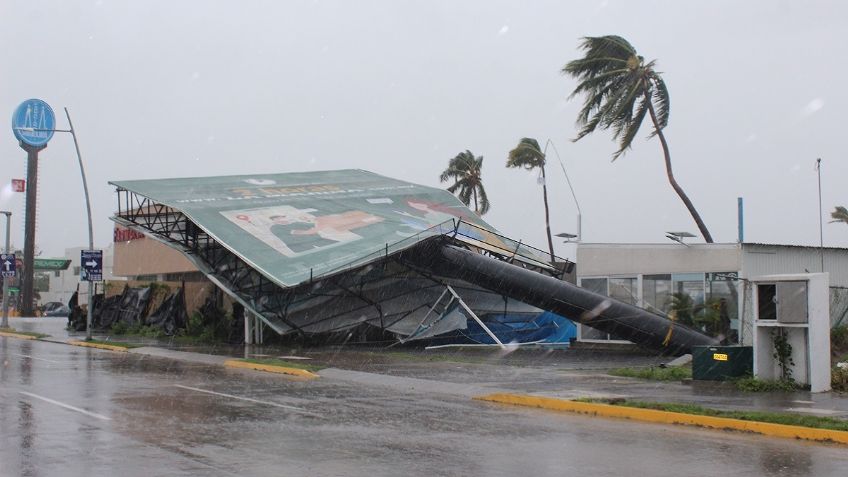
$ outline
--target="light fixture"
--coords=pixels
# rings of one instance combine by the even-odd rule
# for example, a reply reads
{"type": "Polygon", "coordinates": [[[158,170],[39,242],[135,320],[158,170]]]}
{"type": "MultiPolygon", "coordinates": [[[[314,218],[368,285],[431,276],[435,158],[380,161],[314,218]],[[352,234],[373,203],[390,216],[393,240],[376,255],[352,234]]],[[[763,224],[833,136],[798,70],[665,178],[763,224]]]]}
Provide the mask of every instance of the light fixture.
{"type": "Polygon", "coordinates": [[[693,234],[688,232],[666,232],[666,238],[684,245],[688,247],[689,246],[683,242],[684,238],[690,238],[697,237],[693,234]]]}
{"type": "Polygon", "coordinates": [[[564,233],[555,234],[556,237],[565,238],[564,243],[568,243],[573,242],[572,238],[573,239],[577,238],[578,236],[574,234],[563,232],[564,233]]]}

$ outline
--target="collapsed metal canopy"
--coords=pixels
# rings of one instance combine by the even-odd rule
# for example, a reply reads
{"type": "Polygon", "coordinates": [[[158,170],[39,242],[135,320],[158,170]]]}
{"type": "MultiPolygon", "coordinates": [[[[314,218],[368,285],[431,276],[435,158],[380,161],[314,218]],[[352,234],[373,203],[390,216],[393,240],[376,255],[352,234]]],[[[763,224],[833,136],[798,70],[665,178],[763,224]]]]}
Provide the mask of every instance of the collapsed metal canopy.
{"type": "MultiPolygon", "coordinates": [[[[138,230],[183,252],[209,278],[277,332],[321,333],[345,330],[366,322],[406,337],[425,336],[462,327],[466,321],[449,310],[437,310],[441,297],[449,286],[475,312],[509,313],[539,311],[531,305],[552,303],[524,291],[534,278],[561,277],[563,268],[553,266],[547,254],[500,235],[446,191],[392,179],[360,170],[113,182],[118,191],[118,212],[113,220],[126,227],[138,230]],[[472,252],[492,268],[482,274],[465,272],[481,263],[457,259],[452,266],[438,250],[453,245],[472,252]],[[519,284],[505,279],[487,280],[485,275],[511,277],[515,270],[529,271],[519,284]]],[[[637,340],[652,348],[679,351],[693,344],[709,344],[714,341],[693,330],[686,334],[668,332],[674,325],[666,319],[633,307],[604,306],[589,320],[579,312],[589,306],[585,300],[577,305],[560,308],[577,314],[568,318],[637,340]]],[[[575,292],[559,280],[544,283],[557,303],[569,303],[575,292]]],[[[578,289],[590,302],[609,303],[610,299],[578,289]]]]}

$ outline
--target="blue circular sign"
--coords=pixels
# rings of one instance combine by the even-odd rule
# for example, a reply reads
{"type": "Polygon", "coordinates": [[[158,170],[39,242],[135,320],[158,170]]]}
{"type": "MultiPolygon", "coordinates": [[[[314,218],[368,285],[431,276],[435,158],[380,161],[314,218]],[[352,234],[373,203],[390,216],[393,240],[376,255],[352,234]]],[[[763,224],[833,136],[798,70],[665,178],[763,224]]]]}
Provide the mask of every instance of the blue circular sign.
{"type": "Polygon", "coordinates": [[[28,99],[19,105],[13,114],[12,121],[13,133],[18,140],[28,145],[37,147],[45,146],[52,137],[55,127],[55,118],[52,108],[45,102],[38,99],[28,99]]]}

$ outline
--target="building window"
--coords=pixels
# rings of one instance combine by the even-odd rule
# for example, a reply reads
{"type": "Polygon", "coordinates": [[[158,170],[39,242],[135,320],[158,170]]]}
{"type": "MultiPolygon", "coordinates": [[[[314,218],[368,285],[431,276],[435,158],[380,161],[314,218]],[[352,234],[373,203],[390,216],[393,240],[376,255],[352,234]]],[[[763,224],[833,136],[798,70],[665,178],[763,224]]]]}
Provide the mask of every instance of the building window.
{"type": "Polygon", "coordinates": [[[684,273],[680,274],[672,274],[674,294],[686,294],[691,299],[694,304],[703,304],[705,300],[705,277],[704,273],[684,273]]]}
{"type": "Polygon", "coordinates": [[[646,308],[652,311],[663,314],[667,314],[671,304],[672,279],[670,274],[662,274],[658,275],[643,275],[643,301],[646,308]]]}
{"type": "Polygon", "coordinates": [[[609,278],[609,296],[617,300],[628,304],[635,305],[638,303],[637,283],[637,278],[609,278]]]}
{"type": "Polygon", "coordinates": [[[73,272],[74,276],[79,276],[80,274],[80,266],[74,266],[73,268],[73,272]]]}
{"type": "Polygon", "coordinates": [[[59,270],[55,270],[54,273],[54,277],[59,278],[61,277],[61,271],[59,270]]]}

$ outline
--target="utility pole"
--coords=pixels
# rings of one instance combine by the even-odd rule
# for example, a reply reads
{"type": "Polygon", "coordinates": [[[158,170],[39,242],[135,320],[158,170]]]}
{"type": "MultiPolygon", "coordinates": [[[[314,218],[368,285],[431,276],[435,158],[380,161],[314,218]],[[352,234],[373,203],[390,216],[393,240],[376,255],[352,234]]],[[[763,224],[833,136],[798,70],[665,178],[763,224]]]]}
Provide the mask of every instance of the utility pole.
{"type": "MultiPolygon", "coordinates": [[[[2,328],[8,328],[9,326],[8,322],[9,294],[9,282],[8,277],[3,277],[3,305],[2,328]]],[[[9,211],[0,211],[0,214],[4,214],[6,217],[6,230],[5,249],[5,253],[7,256],[11,253],[10,246],[10,220],[12,213],[9,211]]]]}

